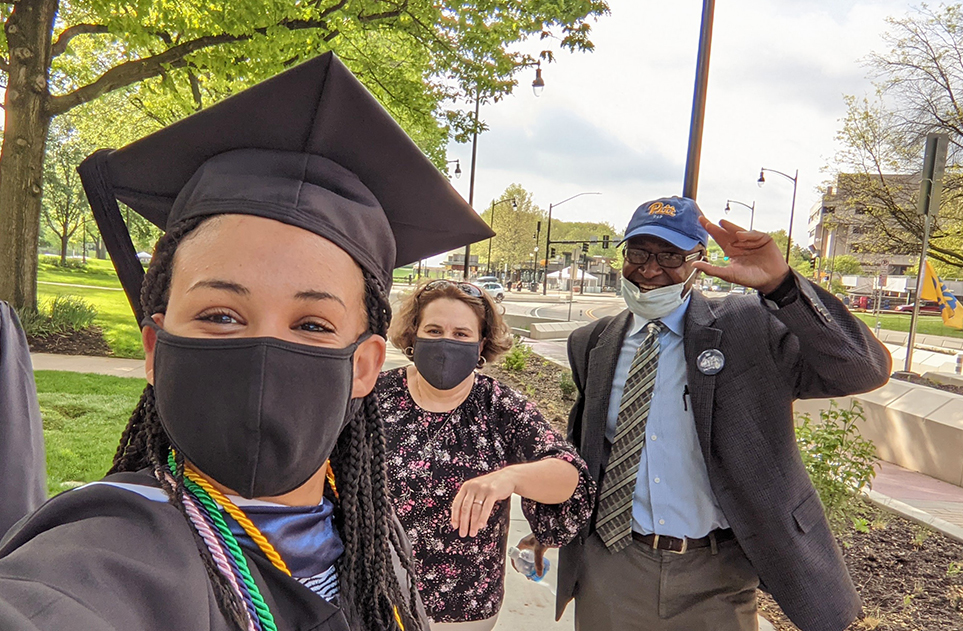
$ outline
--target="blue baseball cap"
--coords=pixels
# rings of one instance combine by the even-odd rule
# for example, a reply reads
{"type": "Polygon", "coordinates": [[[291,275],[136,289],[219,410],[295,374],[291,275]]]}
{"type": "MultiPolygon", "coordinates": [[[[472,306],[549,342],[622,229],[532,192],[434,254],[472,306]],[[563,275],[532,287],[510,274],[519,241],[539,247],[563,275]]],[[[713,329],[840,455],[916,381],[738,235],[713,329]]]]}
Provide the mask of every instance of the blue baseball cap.
{"type": "Polygon", "coordinates": [[[703,214],[693,199],[675,196],[650,201],[643,204],[636,210],[629,222],[622,243],[635,236],[650,235],[666,241],[674,246],[686,251],[692,250],[699,244],[708,247],[708,234],[698,221],[703,214]]]}

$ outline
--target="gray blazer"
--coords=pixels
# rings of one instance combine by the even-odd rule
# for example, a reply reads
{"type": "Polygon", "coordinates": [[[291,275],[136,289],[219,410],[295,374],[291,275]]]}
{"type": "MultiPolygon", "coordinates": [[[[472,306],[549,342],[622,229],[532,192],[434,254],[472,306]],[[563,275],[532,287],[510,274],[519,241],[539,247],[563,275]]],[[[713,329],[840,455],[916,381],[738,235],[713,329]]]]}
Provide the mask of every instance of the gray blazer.
{"type": "MultiPolygon", "coordinates": [[[[838,631],[850,625],[862,606],[827,522],[820,501],[802,463],[795,440],[792,407],[794,399],[842,396],[875,389],[887,381],[892,363],[887,349],[833,296],[797,275],[801,298],[779,310],[764,308],[758,296],[733,296],[711,300],[694,291],[686,316],[684,342],[688,381],[699,440],[714,493],[737,538],[764,585],[796,625],[804,631],[838,631]],[[719,349],[725,356],[725,366],[715,377],[702,374],[695,365],[699,354],[708,349],[719,349]]],[[[594,479],[600,482],[609,450],[604,437],[610,390],[619,352],[633,316],[628,311],[573,332],[569,340],[569,358],[579,395],[570,415],[568,438],[577,446],[594,479]]],[[[583,541],[595,529],[593,523],[560,552],[557,617],[577,592],[583,541]]]]}
{"type": "Polygon", "coordinates": [[[7,303],[0,301],[0,536],[17,521],[40,506],[46,498],[46,468],[43,431],[31,361],[26,339],[16,314],[7,303]]]}

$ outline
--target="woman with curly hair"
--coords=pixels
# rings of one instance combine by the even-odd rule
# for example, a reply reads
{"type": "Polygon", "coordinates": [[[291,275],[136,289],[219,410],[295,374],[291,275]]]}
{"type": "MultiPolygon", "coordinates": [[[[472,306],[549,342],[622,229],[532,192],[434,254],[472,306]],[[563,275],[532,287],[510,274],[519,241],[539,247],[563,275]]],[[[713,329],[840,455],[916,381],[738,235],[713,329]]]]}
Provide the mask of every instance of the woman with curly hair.
{"type": "Polygon", "coordinates": [[[510,348],[513,340],[499,309],[489,295],[473,284],[437,280],[421,285],[404,299],[389,331],[389,340],[413,360],[413,365],[382,373],[377,390],[387,437],[389,486],[397,514],[412,544],[421,595],[434,630],[488,631],[494,626],[502,600],[511,495],[521,495],[523,509],[541,545],[564,546],[583,528],[590,516],[593,483],[575,450],[520,393],[475,370],[496,360],[510,348]]]}
{"type": "Polygon", "coordinates": [[[410,552],[387,495],[385,432],[373,390],[385,356],[392,268],[398,265],[490,234],[474,213],[341,63],[329,54],[297,67],[121,150],[96,152],[80,168],[85,188],[121,279],[141,319],[148,385],[122,436],[108,477],[53,498],[8,534],[0,547],[0,628],[24,630],[201,629],[212,631],[419,631],[427,628],[414,580],[410,552]],[[144,279],[115,200],[119,199],[165,229],[144,279]],[[434,226],[444,216],[447,230],[434,226]]]}

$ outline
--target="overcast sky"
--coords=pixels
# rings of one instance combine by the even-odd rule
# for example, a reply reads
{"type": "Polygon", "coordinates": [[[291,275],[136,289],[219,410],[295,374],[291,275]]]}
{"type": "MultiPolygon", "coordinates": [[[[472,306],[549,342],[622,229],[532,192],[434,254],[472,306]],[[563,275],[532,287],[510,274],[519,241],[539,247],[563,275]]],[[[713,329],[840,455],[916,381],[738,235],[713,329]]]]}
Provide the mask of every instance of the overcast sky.
{"type": "MultiPolygon", "coordinates": [[[[556,62],[542,68],[546,89],[537,99],[529,86],[535,73],[523,70],[515,94],[498,103],[481,107],[481,117],[491,128],[478,138],[475,207],[480,210],[514,181],[528,189],[542,208],[583,191],[598,191],[603,195],[581,197],[559,207],[552,215],[564,220],[606,221],[623,230],[633,210],[643,201],[682,192],[702,1],[609,0],[612,12],[592,26],[596,52],[584,54],[557,53],[556,62]]],[[[806,244],[809,208],[816,202],[836,150],[835,136],[845,111],[844,94],[863,96],[874,91],[862,61],[872,51],[882,52],[886,17],[906,15],[916,4],[903,0],[731,0],[716,3],[702,159],[697,200],[708,218],[718,221],[728,198],[756,205],[756,228],[770,231],[788,227],[793,185],[791,181],[772,174],[763,188],[756,187],[760,166],[799,175],[793,236],[806,244]]],[[[451,144],[448,158],[461,160],[463,175],[451,183],[468,199],[471,144],[451,144]]],[[[730,219],[748,226],[749,211],[736,205],[730,219]]],[[[539,51],[548,42],[533,42],[529,51],[539,51]]]]}

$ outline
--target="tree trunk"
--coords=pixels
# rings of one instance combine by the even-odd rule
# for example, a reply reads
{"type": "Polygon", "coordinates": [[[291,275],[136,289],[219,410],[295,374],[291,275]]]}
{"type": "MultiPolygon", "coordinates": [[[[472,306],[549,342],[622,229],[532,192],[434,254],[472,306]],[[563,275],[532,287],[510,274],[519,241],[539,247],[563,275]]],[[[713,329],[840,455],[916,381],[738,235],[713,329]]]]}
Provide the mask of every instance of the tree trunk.
{"type": "Polygon", "coordinates": [[[102,260],[106,259],[106,253],[103,240],[99,238],[96,241],[96,257],[98,260],[102,260]]]}
{"type": "Polygon", "coordinates": [[[41,191],[45,143],[50,120],[47,110],[49,73],[53,22],[58,8],[58,0],[22,0],[16,4],[5,25],[9,54],[8,84],[4,99],[5,115],[3,144],[0,150],[0,300],[6,300],[18,309],[34,309],[36,304],[37,259],[41,206],[41,191]]]}
{"type": "Polygon", "coordinates": [[[69,238],[65,233],[61,238],[61,266],[66,268],[67,258],[67,253],[69,238]]]}

